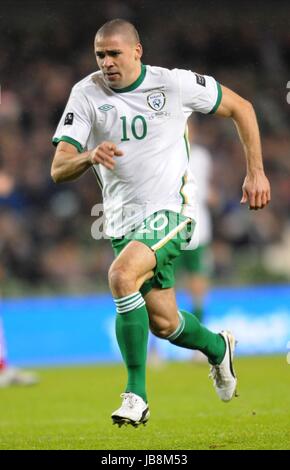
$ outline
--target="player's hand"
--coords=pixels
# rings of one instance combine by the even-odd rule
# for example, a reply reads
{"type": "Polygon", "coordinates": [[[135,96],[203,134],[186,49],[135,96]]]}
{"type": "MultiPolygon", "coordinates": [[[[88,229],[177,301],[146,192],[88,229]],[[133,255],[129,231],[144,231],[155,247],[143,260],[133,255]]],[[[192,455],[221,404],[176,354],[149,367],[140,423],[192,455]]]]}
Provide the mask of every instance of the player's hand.
{"type": "Polygon", "coordinates": [[[240,203],[244,204],[248,202],[250,210],[256,210],[264,208],[271,200],[271,193],[270,184],[267,178],[262,170],[258,171],[247,175],[242,186],[243,195],[240,203]]]}
{"type": "Polygon", "coordinates": [[[123,155],[123,152],[117,148],[116,144],[112,142],[108,141],[104,141],[94,149],[90,152],[89,158],[92,164],[101,164],[105,166],[108,170],[113,170],[115,166],[115,162],[114,157],[118,157],[123,155]]]}

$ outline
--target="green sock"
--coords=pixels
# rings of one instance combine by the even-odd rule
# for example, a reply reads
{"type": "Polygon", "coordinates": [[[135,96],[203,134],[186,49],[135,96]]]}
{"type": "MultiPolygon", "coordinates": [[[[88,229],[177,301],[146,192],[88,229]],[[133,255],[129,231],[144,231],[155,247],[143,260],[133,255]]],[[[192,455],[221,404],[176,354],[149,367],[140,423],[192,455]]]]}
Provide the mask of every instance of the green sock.
{"type": "Polygon", "coordinates": [[[144,300],[140,293],[138,292],[118,299],[114,299],[117,307],[116,326],[116,335],[120,350],[128,372],[128,380],[126,388],[126,392],[132,392],[142,397],[145,402],[147,402],[146,389],[146,367],[147,347],[149,327],[149,322],[148,315],[144,300]]]}
{"type": "Polygon", "coordinates": [[[172,343],[178,346],[190,349],[196,349],[202,351],[207,356],[210,363],[215,365],[221,363],[225,354],[226,347],[224,339],[221,335],[213,333],[202,325],[195,316],[183,310],[179,311],[180,322],[177,328],[167,339],[172,343]]]}

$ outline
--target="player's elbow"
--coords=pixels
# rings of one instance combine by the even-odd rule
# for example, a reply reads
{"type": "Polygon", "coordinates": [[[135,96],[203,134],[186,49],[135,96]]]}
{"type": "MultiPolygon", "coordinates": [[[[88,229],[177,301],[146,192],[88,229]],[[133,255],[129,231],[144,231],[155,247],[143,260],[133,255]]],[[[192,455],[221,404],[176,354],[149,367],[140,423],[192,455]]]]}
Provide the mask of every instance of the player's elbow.
{"type": "Polygon", "coordinates": [[[251,103],[247,100],[240,97],[239,98],[239,99],[232,108],[230,115],[231,118],[237,123],[241,122],[241,120],[252,120],[252,118],[254,114],[254,109],[251,103]]]}
{"type": "Polygon", "coordinates": [[[61,174],[60,173],[54,164],[52,164],[51,169],[51,177],[54,183],[58,183],[62,182],[61,174]]]}
{"type": "Polygon", "coordinates": [[[56,153],[53,159],[51,167],[51,177],[55,184],[56,183],[60,183],[65,180],[64,179],[63,171],[64,169],[62,159],[60,158],[58,153],[56,153]]]}
{"type": "Polygon", "coordinates": [[[240,97],[240,99],[238,104],[239,105],[235,107],[233,111],[233,116],[234,118],[241,113],[245,115],[251,115],[254,113],[254,109],[253,106],[251,102],[245,99],[240,97]]]}
{"type": "Polygon", "coordinates": [[[253,106],[251,102],[245,99],[243,99],[243,106],[246,111],[250,113],[252,113],[254,110],[253,106]]]}

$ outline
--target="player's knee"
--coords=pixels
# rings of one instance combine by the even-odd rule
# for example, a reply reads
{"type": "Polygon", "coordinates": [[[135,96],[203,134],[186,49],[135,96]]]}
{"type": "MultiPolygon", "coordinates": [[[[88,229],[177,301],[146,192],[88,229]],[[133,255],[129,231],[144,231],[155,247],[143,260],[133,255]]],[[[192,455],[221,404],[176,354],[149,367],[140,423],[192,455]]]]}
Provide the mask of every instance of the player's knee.
{"type": "Polygon", "coordinates": [[[110,288],[114,296],[125,296],[135,291],[136,281],[133,274],[129,272],[126,268],[122,267],[115,267],[113,263],[110,269],[108,275],[110,288]]]}

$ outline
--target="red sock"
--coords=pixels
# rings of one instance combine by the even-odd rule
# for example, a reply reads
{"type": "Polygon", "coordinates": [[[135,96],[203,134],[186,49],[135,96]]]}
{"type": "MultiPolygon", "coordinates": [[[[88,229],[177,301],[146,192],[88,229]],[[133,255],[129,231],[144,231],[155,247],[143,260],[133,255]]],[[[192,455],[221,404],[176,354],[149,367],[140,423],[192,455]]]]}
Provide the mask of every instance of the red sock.
{"type": "Polygon", "coordinates": [[[7,366],[6,361],[6,350],[4,337],[4,333],[2,319],[0,315],[0,372],[4,370],[6,367],[7,366]]]}
{"type": "MultiPolygon", "coordinates": [[[[4,338],[1,338],[1,329],[0,331],[0,372],[4,370],[6,367],[7,366],[5,356],[6,358],[5,350],[4,341],[1,341],[4,338]]],[[[1,323],[0,325],[1,327],[1,323]]]]}

